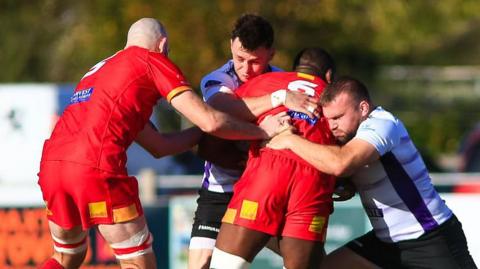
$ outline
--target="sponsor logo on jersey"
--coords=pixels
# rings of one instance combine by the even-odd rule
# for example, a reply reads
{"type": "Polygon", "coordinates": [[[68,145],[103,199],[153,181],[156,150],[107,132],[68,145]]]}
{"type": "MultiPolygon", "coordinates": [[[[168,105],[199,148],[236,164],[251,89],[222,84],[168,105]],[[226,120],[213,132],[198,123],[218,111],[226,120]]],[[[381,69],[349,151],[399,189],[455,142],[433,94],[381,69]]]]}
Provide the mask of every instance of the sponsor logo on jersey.
{"type": "Polygon", "coordinates": [[[243,200],[241,209],[240,216],[241,218],[251,220],[255,220],[256,218],[258,207],[258,202],[246,200],[243,200]]]}
{"type": "Polygon", "coordinates": [[[307,229],[311,232],[318,233],[322,233],[325,222],[326,221],[325,217],[321,216],[314,216],[309,226],[309,229],[307,229]]]}
{"type": "Polygon", "coordinates": [[[314,125],[317,123],[318,119],[319,118],[315,117],[312,118],[305,114],[304,113],[290,110],[286,113],[293,119],[297,119],[307,121],[310,125],[314,125]]]}
{"type": "Polygon", "coordinates": [[[232,208],[228,208],[225,213],[223,219],[222,217],[222,222],[233,224],[236,216],[237,210],[232,208]]]}
{"type": "Polygon", "coordinates": [[[89,214],[91,218],[105,218],[108,216],[107,211],[107,206],[105,201],[100,201],[102,202],[96,202],[88,203],[89,210],[89,214]]]}
{"type": "Polygon", "coordinates": [[[74,94],[70,99],[70,104],[72,104],[84,102],[89,100],[93,91],[93,87],[90,88],[81,90],[80,90],[74,93],[74,94]]]}

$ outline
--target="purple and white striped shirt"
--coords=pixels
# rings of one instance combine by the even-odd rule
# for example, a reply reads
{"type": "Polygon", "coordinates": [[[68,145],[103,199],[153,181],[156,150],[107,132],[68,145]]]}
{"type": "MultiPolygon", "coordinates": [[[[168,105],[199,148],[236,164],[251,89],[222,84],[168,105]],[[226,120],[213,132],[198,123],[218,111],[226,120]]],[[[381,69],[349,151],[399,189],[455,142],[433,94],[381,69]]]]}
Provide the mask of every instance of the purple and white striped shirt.
{"type": "Polygon", "coordinates": [[[417,238],[423,234],[437,227],[452,216],[452,212],[447,206],[433,187],[429,173],[417,149],[411,140],[407,131],[402,122],[387,111],[378,106],[366,120],[361,123],[354,139],[361,139],[373,145],[381,155],[380,159],[361,168],[352,176],[352,180],[357,187],[365,210],[377,237],[381,240],[387,242],[395,242],[417,238]]]}

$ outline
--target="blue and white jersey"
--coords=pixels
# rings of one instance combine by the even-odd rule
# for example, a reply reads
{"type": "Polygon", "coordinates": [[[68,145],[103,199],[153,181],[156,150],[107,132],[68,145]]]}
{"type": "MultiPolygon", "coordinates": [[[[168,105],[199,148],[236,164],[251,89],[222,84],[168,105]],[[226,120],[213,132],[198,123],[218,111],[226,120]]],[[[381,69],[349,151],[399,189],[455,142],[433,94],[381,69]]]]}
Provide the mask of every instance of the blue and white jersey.
{"type": "Polygon", "coordinates": [[[395,242],[417,238],[423,234],[437,227],[452,216],[452,212],[447,206],[433,187],[429,173],[420,154],[411,140],[407,131],[402,122],[396,118],[389,112],[378,106],[366,120],[361,123],[354,139],[361,139],[373,145],[381,156],[378,160],[359,169],[351,178],[357,187],[364,208],[369,218],[376,235],[381,240],[387,242],[395,242]]]}
{"type": "MultiPolygon", "coordinates": [[[[236,89],[241,86],[242,83],[235,72],[233,60],[229,60],[228,62],[218,69],[205,76],[201,81],[201,90],[204,101],[208,101],[211,97],[219,92],[233,94],[236,89]]],[[[243,170],[236,170],[223,168],[210,162],[206,161],[202,187],[214,192],[233,192],[233,185],[239,178],[243,172],[243,170]]],[[[273,66],[269,66],[269,71],[273,72],[282,71],[281,69],[273,66]]],[[[239,144],[245,144],[245,142],[238,141],[239,144]]],[[[248,146],[242,145],[238,146],[248,148],[248,146]]]]}

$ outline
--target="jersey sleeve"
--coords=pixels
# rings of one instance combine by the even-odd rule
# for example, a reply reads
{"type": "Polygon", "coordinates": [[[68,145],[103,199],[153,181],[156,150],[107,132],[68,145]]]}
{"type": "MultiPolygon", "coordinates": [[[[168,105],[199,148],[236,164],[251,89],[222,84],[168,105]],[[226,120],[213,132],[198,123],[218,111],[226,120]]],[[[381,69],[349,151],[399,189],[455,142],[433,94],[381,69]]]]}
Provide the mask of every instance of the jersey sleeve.
{"type": "Polygon", "coordinates": [[[356,134],[355,138],[361,139],[373,145],[381,156],[390,151],[399,143],[400,139],[400,133],[397,129],[397,125],[394,121],[390,120],[380,119],[375,119],[369,118],[360,124],[356,134]]]}
{"type": "Polygon", "coordinates": [[[233,78],[227,74],[219,71],[214,71],[203,78],[200,85],[203,98],[206,102],[210,98],[217,93],[221,92],[226,93],[233,94],[236,87],[235,82],[233,78]]]}
{"type": "Polygon", "coordinates": [[[159,91],[162,96],[166,98],[169,103],[173,97],[174,97],[178,94],[185,91],[192,90],[190,85],[184,76],[179,68],[172,62],[167,58],[157,53],[150,53],[151,57],[149,59],[149,67],[153,82],[159,91]]]}

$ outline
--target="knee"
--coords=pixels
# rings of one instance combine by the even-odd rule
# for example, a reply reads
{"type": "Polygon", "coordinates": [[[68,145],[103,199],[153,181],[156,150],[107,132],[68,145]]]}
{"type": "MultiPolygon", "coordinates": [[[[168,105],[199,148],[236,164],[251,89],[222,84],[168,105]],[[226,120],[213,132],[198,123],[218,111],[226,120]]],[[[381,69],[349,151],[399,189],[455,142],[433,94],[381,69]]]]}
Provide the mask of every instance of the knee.
{"type": "Polygon", "coordinates": [[[211,238],[203,237],[195,237],[197,236],[191,238],[189,247],[188,268],[191,269],[207,269],[209,268],[213,250],[215,245],[216,240],[211,238]]]}
{"type": "Polygon", "coordinates": [[[196,249],[192,250],[192,248],[189,252],[188,265],[188,269],[206,269],[210,268],[210,264],[213,250],[209,249],[196,249]]]}

